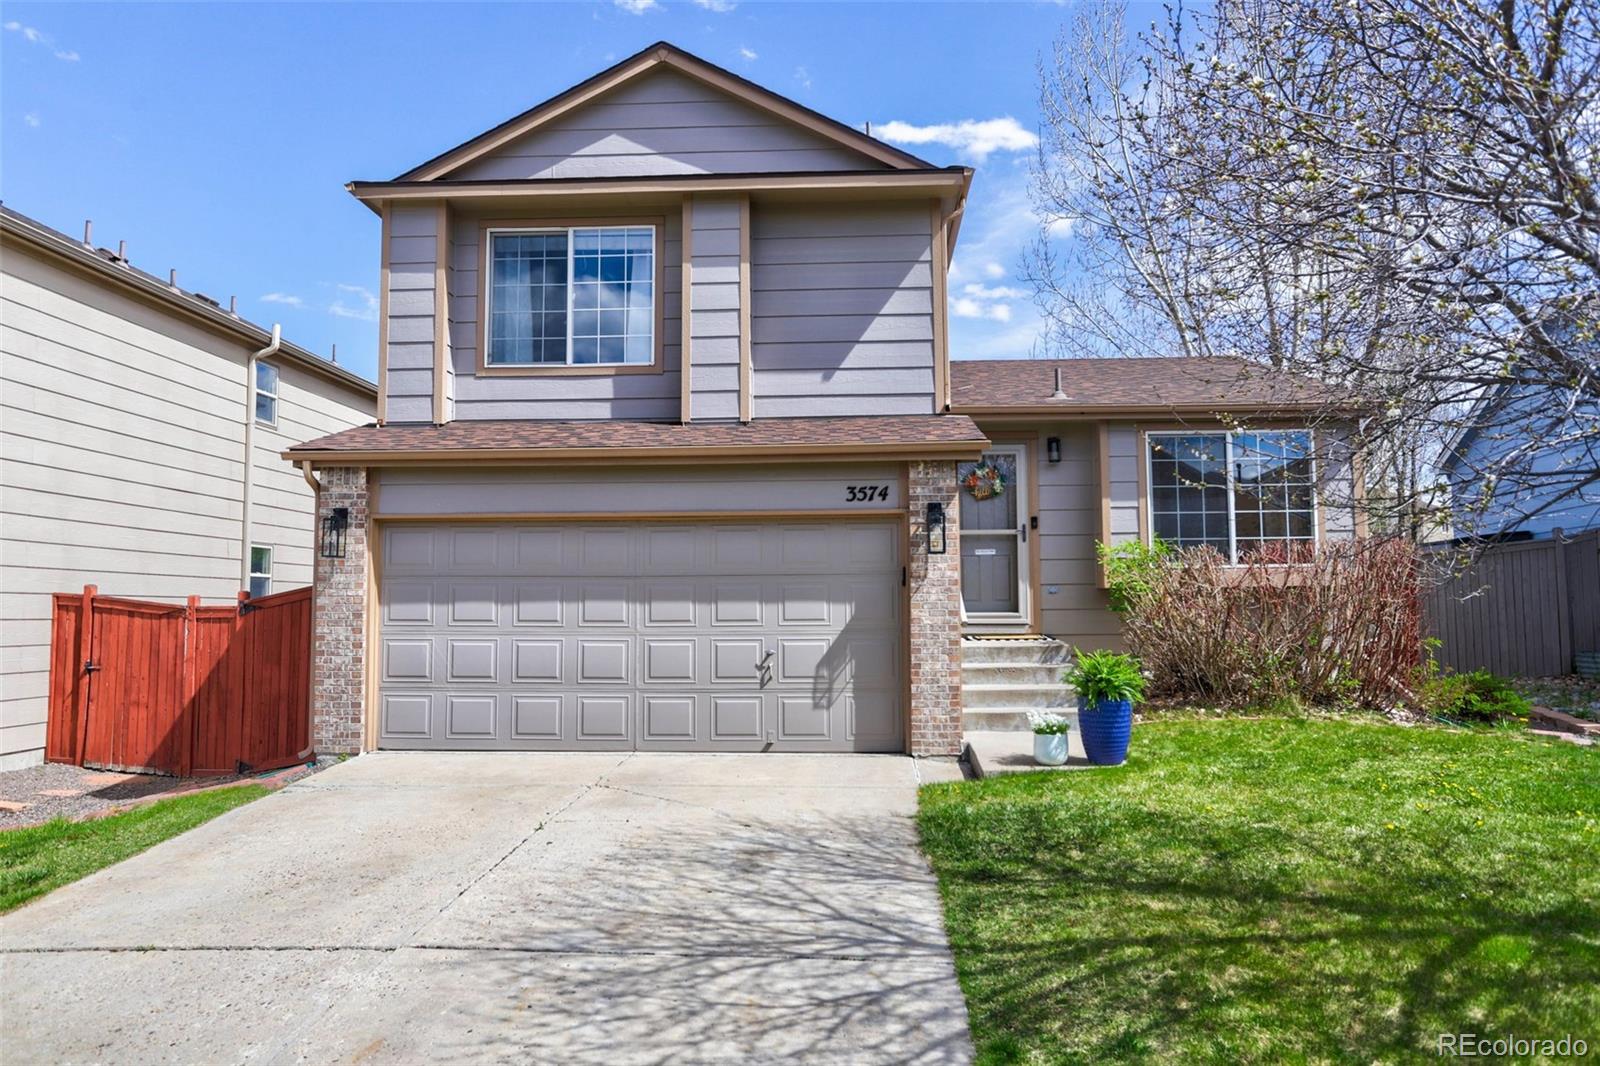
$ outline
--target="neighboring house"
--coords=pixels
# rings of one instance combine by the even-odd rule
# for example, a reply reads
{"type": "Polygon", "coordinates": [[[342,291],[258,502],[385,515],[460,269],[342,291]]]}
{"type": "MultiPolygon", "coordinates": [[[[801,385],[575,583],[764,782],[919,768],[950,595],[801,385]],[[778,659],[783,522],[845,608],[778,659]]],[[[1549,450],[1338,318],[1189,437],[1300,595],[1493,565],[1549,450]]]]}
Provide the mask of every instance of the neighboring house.
{"type": "MultiPolygon", "coordinates": [[[[347,527],[342,555],[317,560],[313,733],[323,753],[375,748],[872,751],[954,755],[963,735],[963,635],[1047,636],[1094,647],[1116,641],[1093,544],[1156,534],[1247,555],[1258,542],[1309,544],[1353,532],[1346,464],[1307,456],[1332,397],[1314,386],[1226,360],[950,363],[946,319],[948,269],[973,171],[929,164],[663,43],[391,180],[349,186],[382,219],[379,423],[310,441],[285,452],[319,479],[322,520],[347,527]],[[1256,419],[1257,435],[1224,433],[1222,413],[1256,419]]],[[[987,685],[989,705],[1023,686],[987,685]]]]}
{"type": "Polygon", "coordinates": [[[1600,405],[1592,402],[1573,408],[1570,394],[1520,382],[1492,387],[1473,407],[1461,431],[1445,450],[1440,466],[1456,533],[1464,538],[1543,538],[1559,529],[1569,535],[1600,527],[1600,481],[1591,480],[1600,468],[1600,405]]]}
{"type": "Polygon", "coordinates": [[[294,441],[372,421],[377,390],[363,378],[287,342],[256,360],[274,336],[205,299],[134,268],[125,261],[6,209],[0,211],[0,525],[0,621],[4,634],[0,686],[0,770],[38,762],[43,757],[53,594],[96,585],[103,594],[183,603],[187,595],[230,601],[244,588],[259,596],[311,583],[314,494],[300,472],[278,454],[294,441]]]}

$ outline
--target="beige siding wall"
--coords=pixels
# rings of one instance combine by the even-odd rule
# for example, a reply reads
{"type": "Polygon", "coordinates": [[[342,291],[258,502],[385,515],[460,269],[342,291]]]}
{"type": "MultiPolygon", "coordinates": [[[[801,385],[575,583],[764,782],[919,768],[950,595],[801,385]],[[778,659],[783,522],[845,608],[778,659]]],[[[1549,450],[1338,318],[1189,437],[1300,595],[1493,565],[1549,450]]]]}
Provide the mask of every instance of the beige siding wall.
{"type": "Polygon", "coordinates": [[[450,179],[604,178],[646,175],[769,172],[879,168],[883,165],[675,71],[659,70],[622,86],[449,175],[450,179]]]}
{"type": "Polygon", "coordinates": [[[696,196],[691,207],[691,293],[689,325],[691,352],[690,399],[691,418],[698,421],[732,420],[740,417],[741,304],[741,260],[743,205],[739,198],[696,196]]]}
{"type": "MultiPolygon", "coordinates": [[[[247,349],[7,245],[0,299],[0,768],[37,762],[42,755],[48,676],[50,594],[97,584],[104,593],[177,602],[194,593],[216,602],[233,598],[240,586],[243,426],[247,349]]],[[[274,547],[275,587],[285,589],[310,583],[312,494],[299,473],[276,454],[288,444],[371,420],[371,400],[292,367],[280,366],[279,424],[276,430],[256,427],[255,543],[274,547]]]]}
{"type": "Polygon", "coordinates": [[[436,266],[437,262],[436,207],[429,205],[420,207],[398,206],[391,210],[388,241],[388,313],[386,390],[386,421],[401,423],[433,422],[436,266]]]}

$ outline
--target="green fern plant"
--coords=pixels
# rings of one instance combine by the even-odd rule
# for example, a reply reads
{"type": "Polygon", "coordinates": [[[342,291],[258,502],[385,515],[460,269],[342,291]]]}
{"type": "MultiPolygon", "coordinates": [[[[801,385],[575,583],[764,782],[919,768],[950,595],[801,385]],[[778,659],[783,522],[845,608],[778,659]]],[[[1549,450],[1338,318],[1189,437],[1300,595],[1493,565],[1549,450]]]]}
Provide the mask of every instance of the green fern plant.
{"type": "Polygon", "coordinates": [[[1108,650],[1086,652],[1076,651],[1075,663],[1061,675],[1063,682],[1072,685],[1079,694],[1091,703],[1128,701],[1137,703],[1143,699],[1146,680],[1140,662],[1133,656],[1108,650]]]}

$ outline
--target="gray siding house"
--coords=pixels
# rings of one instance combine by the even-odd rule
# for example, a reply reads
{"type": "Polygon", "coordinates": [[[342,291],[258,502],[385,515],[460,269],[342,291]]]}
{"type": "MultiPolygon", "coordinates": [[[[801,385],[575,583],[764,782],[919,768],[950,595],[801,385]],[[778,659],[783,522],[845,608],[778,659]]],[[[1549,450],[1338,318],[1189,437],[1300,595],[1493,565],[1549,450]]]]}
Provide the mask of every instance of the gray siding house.
{"type": "Polygon", "coordinates": [[[1211,543],[1232,556],[1352,534],[1345,463],[1312,460],[1328,393],[1230,360],[951,362],[946,324],[947,278],[973,171],[926,162],[662,43],[388,181],[356,181],[348,189],[382,221],[379,420],[286,449],[319,485],[320,518],[348,526],[343,554],[316,560],[314,736],[322,752],[383,748],[958,752],[964,728],[1014,723],[1026,707],[1062,698],[1048,665],[1064,646],[1116,643],[1093,544],[1137,537],[1211,543]],[[1034,660],[963,662],[981,639],[1002,637],[1034,660]]]}
{"type": "Polygon", "coordinates": [[[261,595],[311,584],[313,492],[301,472],[278,453],[297,441],[372,421],[377,401],[373,384],[286,341],[268,356],[251,357],[272,344],[271,334],[210,302],[8,209],[0,209],[0,632],[0,771],[42,761],[47,705],[52,592],[74,592],[95,583],[103,594],[182,603],[189,594],[224,602],[245,588],[261,595]]]}

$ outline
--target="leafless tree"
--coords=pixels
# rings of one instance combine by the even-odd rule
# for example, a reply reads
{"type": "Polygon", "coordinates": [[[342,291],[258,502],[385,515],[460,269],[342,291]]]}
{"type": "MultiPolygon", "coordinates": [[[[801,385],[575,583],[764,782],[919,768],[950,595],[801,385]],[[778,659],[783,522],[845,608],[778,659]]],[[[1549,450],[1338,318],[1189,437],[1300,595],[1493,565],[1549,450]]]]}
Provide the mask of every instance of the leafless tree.
{"type": "Polygon", "coordinates": [[[1473,531],[1475,510],[1515,520],[1583,498],[1600,499],[1600,170],[1600,7],[1571,0],[1223,0],[1196,17],[1176,11],[1130,40],[1121,8],[1090,9],[1065,30],[1040,74],[1044,129],[1034,187],[1040,214],[1072,226],[1066,249],[1042,239],[1034,257],[1034,280],[1061,351],[1237,355],[1348,386],[1374,401],[1362,432],[1379,522],[1420,534],[1428,509],[1446,501],[1433,483],[1446,451],[1470,422],[1475,444],[1453,475],[1476,494],[1449,516],[1457,527],[1473,531]]]}

